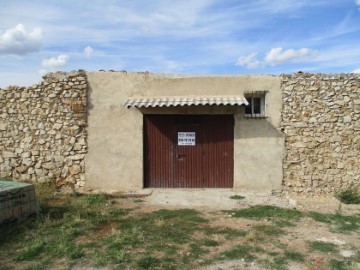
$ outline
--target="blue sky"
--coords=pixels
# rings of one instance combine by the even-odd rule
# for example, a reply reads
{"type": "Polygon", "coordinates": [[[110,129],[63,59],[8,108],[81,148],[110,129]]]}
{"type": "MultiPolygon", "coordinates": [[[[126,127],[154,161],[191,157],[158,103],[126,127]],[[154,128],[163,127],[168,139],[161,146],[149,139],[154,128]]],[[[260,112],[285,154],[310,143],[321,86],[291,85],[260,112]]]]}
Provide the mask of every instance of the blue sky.
{"type": "Polygon", "coordinates": [[[37,83],[46,72],[60,70],[68,71],[80,69],[91,71],[102,69],[193,74],[271,74],[292,73],[300,70],[315,73],[360,72],[360,0],[180,0],[112,0],[102,1],[80,0],[74,1],[2,0],[0,12],[0,87],[17,84],[25,86],[37,83]]]}

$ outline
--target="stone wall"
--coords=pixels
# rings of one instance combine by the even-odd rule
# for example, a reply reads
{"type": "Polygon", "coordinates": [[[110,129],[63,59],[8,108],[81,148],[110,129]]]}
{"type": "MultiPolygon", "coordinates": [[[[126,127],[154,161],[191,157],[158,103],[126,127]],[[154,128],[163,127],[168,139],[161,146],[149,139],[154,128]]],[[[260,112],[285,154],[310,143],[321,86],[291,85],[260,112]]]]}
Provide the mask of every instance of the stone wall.
{"type": "Polygon", "coordinates": [[[85,184],[85,170],[84,157],[87,151],[87,135],[86,131],[87,119],[86,105],[87,101],[87,79],[84,71],[67,73],[61,72],[47,74],[41,83],[27,88],[23,87],[11,86],[5,89],[0,89],[0,178],[11,178],[15,180],[36,182],[55,181],[58,186],[69,185],[78,188],[85,184]]]}
{"type": "Polygon", "coordinates": [[[281,130],[286,134],[286,156],[284,160],[284,189],[289,191],[302,192],[331,193],[340,189],[348,187],[353,184],[359,185],[360,177],[360,74],[312,74],[300,73],[292,75],[281,75],[282,81],[283,102],[281,130]]]}

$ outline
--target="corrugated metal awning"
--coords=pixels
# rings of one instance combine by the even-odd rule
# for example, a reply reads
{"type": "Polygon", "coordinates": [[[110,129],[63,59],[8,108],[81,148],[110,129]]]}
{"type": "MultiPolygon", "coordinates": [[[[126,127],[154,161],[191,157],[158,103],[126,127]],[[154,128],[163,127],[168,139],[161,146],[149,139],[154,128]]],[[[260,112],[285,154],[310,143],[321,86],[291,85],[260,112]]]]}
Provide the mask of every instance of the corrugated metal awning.
{"type": "Polygon", "coordinates": [[[150,98],[146,97],[133,97],[128,99],[124,105],[128,108],[135,107],[139,108],[144,107],[148,108],[149,107],[165,107],[176,106],[207,105],[249,105],[248,101],[246,100],[244,96],[188,96],[184,97],[180,96],[174,97],[154,97],[150,98]]]}

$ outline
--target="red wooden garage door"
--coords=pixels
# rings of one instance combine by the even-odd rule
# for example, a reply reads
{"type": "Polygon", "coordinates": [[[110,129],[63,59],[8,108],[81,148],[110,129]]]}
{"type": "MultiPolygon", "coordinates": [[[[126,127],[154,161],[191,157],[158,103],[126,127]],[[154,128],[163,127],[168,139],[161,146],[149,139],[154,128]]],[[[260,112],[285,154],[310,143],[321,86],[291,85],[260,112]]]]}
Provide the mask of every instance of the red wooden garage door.
{"type": "Polygon", "coordinates": [[[144,118],[144,149],[145,187],[172,188],[229,188],[233,187],[233,133],[234,119],[232,115],[146,115],[144,118]]]}

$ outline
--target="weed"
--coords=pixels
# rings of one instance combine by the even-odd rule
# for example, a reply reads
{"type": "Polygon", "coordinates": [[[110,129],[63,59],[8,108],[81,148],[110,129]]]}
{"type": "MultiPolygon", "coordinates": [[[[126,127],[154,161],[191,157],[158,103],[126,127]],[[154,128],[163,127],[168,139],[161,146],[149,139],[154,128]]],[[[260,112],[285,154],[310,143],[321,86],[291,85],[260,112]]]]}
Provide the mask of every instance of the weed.
{"type": "Polygon", "coordinates": [[[134,199],[133,200],[134,203],[138,203],[145,202],[143,200],[139,198],[136,198],[134,199]]]}
{"type": "Polygon", "coordinates": [[[233,195],[229,197],[231,198],[229,199],[240,200],[245,199],[245,197],[240,195],[233,195]]]}
{"type": "Polygon", "coordinates": [[[339,191],[336,195],[336,198],[340,201],[345,204],[360,204],[360,192],[358,187],[352,185],[348,188],[344,190],[339,191]]]}
{"type": "Polygon", "coordinates": [[[331,243],[327,243],[318,241],[313,241],[315,242],[311,242],[310,245],[311,250],[317,250],[323,252],[333,252],[337,251],[337,246],[335,244],[331,243]]]}

